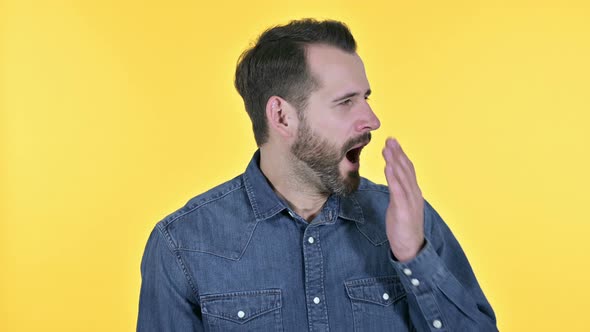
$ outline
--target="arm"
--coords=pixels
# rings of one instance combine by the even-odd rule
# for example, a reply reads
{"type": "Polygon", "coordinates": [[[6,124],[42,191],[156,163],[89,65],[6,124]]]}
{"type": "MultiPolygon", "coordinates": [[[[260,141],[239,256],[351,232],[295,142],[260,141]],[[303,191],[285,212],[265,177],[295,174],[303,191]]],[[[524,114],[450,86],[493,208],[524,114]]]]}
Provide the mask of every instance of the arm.
{"type": "Polygon", "coordinates": [[[191,281],[183,268],[182,262],[178,253],[172,250],[161,229],[157,226],[152,232],[146,246],[141,265],[142,282],[140,295],[137,331],[203,331],[200,309],[195,297],[196,293],[193,289],[191,281]]]}
{"type": "Polygon", "coordinates": [[[392,254],[391,261],[398,272],[408,295],[411,322],[421,331],[497,331],[495,316],[479,285],[466,257],[459,244],[443,220],[423,198],[417,183],[414,167],[401,148],[398,142],[388,138],[383,153],[386,163],[385,172],[390,193],[390,201],[386,214],[386,229],[392,254]]]}
{"type": "Polygon", "coordinates": [[[495,314],[480,287],[469,263],[457,240],[437,212],[425,200],[425,218],[426,234],[424,246],[415,258],[405,263],[399,262],[393,255],[391,261],[400,276],[402,283],[408,294],[411,321],[419,331],[497,331],[495,314]]]}

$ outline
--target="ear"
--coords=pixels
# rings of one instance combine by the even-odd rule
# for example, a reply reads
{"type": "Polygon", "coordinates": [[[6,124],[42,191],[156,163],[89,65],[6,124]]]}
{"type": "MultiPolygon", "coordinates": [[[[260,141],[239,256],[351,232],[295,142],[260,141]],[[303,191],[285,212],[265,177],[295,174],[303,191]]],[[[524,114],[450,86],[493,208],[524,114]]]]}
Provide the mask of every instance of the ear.
{"type": "Polygon", "coordinates": [[[266,106],[266,115],[269,131],[272,131],[285,138],[296,136],[298,118],[295,110],[287,101],[280,97],[276,96],[271,96],[268,100],[266,106]]]}

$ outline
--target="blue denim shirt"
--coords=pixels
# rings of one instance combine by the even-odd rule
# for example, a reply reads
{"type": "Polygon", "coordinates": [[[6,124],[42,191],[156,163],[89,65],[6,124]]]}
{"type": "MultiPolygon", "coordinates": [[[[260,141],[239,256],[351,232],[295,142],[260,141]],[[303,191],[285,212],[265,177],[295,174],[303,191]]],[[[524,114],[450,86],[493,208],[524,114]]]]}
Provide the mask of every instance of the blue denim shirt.
{"type": "Polygon", "coordinates": [[[416,258],[406,263],[397,262],[392,255],[385,231],[384,216],[389,200],[388,188],[363,179],[357,192],[347,197],[331,196],[315,219],[309,223],[294,213],[274,192],[259,167],[258,151],[243,174],[192,199],[183,207],[159,222],[149,237],[141,265],[142,280],[137,331],[453,331],[497,331],[494,312],[486,299],[458,242],[436,211],[426,201],[424,215],[426,244],[416,258]]]}

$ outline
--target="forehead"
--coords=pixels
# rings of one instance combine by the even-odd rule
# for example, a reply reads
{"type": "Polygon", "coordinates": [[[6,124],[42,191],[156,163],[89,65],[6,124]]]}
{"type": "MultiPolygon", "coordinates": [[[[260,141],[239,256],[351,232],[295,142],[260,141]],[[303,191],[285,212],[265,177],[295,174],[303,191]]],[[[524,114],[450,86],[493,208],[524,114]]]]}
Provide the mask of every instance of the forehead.
{"type": "Polygon", "coordinates": [[[358,92],[363,95],[369,88],[369,84],[366,75],[364,65],[360,57],[355,53],[349,53],[332,46],[320,44],[313,44],[308,46],[306,52],[308,65],[313,77],[317,80],[320,85],[318,92],[325,94],[338,94],[352,92],[358,92]]]}

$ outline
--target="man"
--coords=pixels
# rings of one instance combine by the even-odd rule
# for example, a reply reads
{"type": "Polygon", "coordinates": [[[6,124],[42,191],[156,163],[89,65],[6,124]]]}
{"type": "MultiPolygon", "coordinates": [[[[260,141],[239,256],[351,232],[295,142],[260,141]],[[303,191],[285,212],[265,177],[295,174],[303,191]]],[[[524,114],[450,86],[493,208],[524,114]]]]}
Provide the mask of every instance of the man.
{"type": "Polygon", "coordinates": [[[243,54],[237,67],[235,83],[251,119],[258,150],[243,174],[190,200],[186,205],[157,224],[148,241],[142,263],[142,284],[139,308],[138,331],[496,331],[495,315],[484,295],[460,246],[439,215],[422,197],[412,164],[396,140],[388,139],[383,150],[387,186],[377,185],[359,176],[360,153],[381,124],[366,100],[371,92],[362,61],[356,53],[355,40],[346,26],[339,22],[307,19],[272,28],[262,34],[255,45],[243,54]]]}

